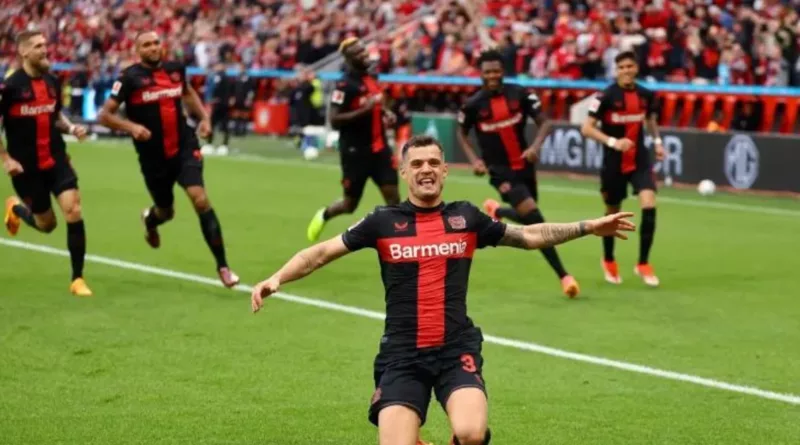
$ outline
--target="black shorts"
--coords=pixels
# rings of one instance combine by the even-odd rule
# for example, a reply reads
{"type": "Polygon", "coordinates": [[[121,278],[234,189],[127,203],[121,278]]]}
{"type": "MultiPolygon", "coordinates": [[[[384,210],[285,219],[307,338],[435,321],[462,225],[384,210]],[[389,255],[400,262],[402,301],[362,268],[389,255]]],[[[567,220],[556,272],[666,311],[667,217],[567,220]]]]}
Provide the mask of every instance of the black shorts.
{"type": "Polygon", "coordinates": [[[393,153],[390,149],[386,148],[377,153],[360,154],[364,151],[354,155],[341,151],[342,184],[345,196],[359,201],[363,193],[367,180],[371,178],[377,186],[398,185],[397,167],[393,153]]]}
{"type": "Polygon", "coordinates": [[[44,213],[51,209],[51,203],[50,194],[56,197],[67,190],[78,189],[78,181],[76,173],[69,162],[57,162],[51,169],[39,171],[33,169],[25,170],[22,174],[12,177],[12,185],[19,198],[29,207],[34,214],[44,213]]]}
{"type": "Polygon", "coordinates": [[[610,206],[618,206],[628,196],[627,189],[629,184],[632,186],[634,195],[638,195],[641,190],[657,190],[655,176],[650,166],[640,167],[630,173],[621,173],[617,171],[609,171],[605,170],[601,171],[601,192],[604,202],[610,206]]]}
{"type": "Polygon", "coordinates": [[[203,160],[199,150],[181,151],[175,158],[142,166],[142,171],[147,188],[156,206],[164,209],[171,208],[174,203],[174,195],[173,190],[176,183],[185,189],[191,186],[204,186],[203,175],[203,160]]]}
{"type": "Polygon", "coordinates": [[[483,358],[481,354],[481,345],[480,341],[463,346],[453,347],[445,347],[421,353],[417,357],[392,359],[380,356],[376,358],[374,375],[376,388],[370,403],[369,414],[369,421],[377,426],[380,411],[388,406],[399,405],[407,406],[417,413],[423,426],[425,423],[432,390],[444,410],[451,393],[458,389],[469,387],[480,388],[486,395],[486,388],[482,373],[483,358]]]}
{"type": "Polygon", "coordinates": [[[533,198],[533,200],[538,202],[538,191],[535,166],[527,166],[522,170],[512,170],[508,168],[496,168],[490,167],[490,183],[500,194],[503,201],[514,207],[529,198],[533,198]]]}

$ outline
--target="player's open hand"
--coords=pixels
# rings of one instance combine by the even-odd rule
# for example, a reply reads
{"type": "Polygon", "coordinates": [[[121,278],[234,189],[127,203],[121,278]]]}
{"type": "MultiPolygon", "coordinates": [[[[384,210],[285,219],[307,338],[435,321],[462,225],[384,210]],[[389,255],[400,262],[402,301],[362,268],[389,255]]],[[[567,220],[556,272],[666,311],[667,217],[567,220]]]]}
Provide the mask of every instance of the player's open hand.
{"type": "Polygon", "coordinates": [[[655,143],[654,148],[655,146],[655,157],[657,161],[662,161],[665,157],[665,151],[662,143],[655,143]]]}
{"type": "Polygon", "coordinates": [[[23,173],[24,169],[20,163],[14,159],[9,157],[3,161],[3,166],[4,170],[9,176],[13,177],[23,173]]]}
{"type": "Polygon", "coordinates": [[[633,141],[627,138],[622,138],[617,141],[616,145],[616,149],[621,152],[625,152],[632,148],[634,145],[633,141]]]}
{"type": "Polygon", "coordinates": [[[209,120],[208,119],[204,119],[199,122],[198,127],[198,134],[201,138],[206,139],[210,136],[211,132],[211,124],[209,120]]]}
{"type": "Polygon", "coordinates": [[[278,291],[280,284],[279,279],[272,277],[261,282],[254,286],[251,296],[251,307],[254,313],[258,312],[263,305],[263,300],[278,291]]]}
{"type": "Polygon", "coordinates": [[[622,232],[628,232],[635,231],[636,225],[627,219],[635,215],[629,212],[620,212],[586,222],[587,226],[585,230],[597,236],[613,236],[624,240],[628,239],[627,235],[622,232]]]}
{"type": "Polygon", "coordinates": [[[82,125],[74,125],[71,132],[73,136],[74,136],[80,141],[81,141],[85,140],[88,135],[88,131],[86,127],[82,125]]]}
{"type": "Polygon", "coordinates": [[[539,157],[539,150],[535,147],[530,147],[523,152],[520,159],[524,159],[532,163],[534,163],[538,161],[539,157]]]}
{"type": "Polygon", "coordinates": [[[487,168],[483,160],[480,159],[476,159],[472,164],[473,169],[473,173],[477,176],[482,176],[486,174],[487,172],[487,168]]]}
{"type": "Polygon", "coordinates": [[[143,126],[135,124],[132,128],[130,132],[131,136],[138,141],[146,141],[150,139],[152,135],[148,129],[143,126]]]}

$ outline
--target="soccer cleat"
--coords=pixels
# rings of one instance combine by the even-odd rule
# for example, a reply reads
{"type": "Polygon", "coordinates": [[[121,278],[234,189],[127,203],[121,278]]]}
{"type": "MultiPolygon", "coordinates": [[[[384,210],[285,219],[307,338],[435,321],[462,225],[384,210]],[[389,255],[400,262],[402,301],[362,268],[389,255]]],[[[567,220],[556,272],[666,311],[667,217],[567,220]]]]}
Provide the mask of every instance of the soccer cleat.
{"type": "Polygon", "coordinates": [[[574,277],[570,275],[565,275],[561,280],[562,289],[565,295],[571,298],[577,297],[580,292],[580,288],[577,282],[574,277]]]}
{"type": "Polygon", "coordinates": [[[619,274],[619,270],[618,265],[616,261],[610,261],[602,260],[602,267],[604,271],[605,279],[608,282],[612,284],[621,284],[622,280],[619,274]]]}
{"type": "Polygon", "coordinates": [[[486,199],[483,203],[483,207],[486,214],[488,214],[491,218],[500,221],[496,214],[498,209],[500,208],[500,203],[495,200],[491,199],[486,199]]]}
{"type": "Polygon", "coordinates": [[[77,278],[70,284],[70,292],[74,295],[80,297],[91,297],[93,294],[91,290],[88,286],[83,278],[77,278]]]}
{"type": "Polygon", "coordinates": [[[155,249],[160,247],[160,236],[158,232],[157,228],[148,228],[146,222],[147,217],[148,217],[151,210],[149,207],[143,210],[141,217],[142,223],[145,228],[145,240],[149,246],[155,249]]]}
{"type": "Polygon", "coordinates": [[[229,267],[223,267],[218,270],[218,274],[221,281],[224,286],[228,288],[231,288],[239,284],[240,280],[239,276],[234,273],[229,267]]]}
{"type": "Polygon", "coordinates": [[[426,442],[420,439],[419,438],[416,445],[432,445],[434,444],[430,442],[426,442]]]}
{"type": "Polygon", "coordinates": [[[311,221],[307,229],[307,237],[310,242],[316,242],[319,238],[324,227],[326,222],[323,216],[326,208],[321,208],[316,212],[311,221]]]}
{"type": "Polygon", "coordinates": [[[18,232],[20,225],[20,217],[13,212],[13,207],[21,203],[19,199],[13,196],[6,199],[5,208],[4,222],[6,229],[10,236],[15,236],[18,232]]]}
{"type": "Polygon", "coordinates": [[[658,287],[660,283],[659,279],[655,274],[653,268],[650,264],[638,264],[634,269],[634,273],[641,278],[646,285],[653,287],[658,287]]]}

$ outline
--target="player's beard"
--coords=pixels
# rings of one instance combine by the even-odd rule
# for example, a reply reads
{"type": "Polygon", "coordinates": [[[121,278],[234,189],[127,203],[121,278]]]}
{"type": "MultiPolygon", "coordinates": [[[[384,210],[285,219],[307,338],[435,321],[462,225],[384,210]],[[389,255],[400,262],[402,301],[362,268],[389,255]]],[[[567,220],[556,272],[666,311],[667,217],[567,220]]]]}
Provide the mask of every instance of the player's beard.
{"type": "Polygon", "coordinates": [[[158,66],[161,62],[161,58],[160,54],[155,56],[149,57],[142,57],[143,62],[147,65],[153,67],[154,67],[158,66]]]}

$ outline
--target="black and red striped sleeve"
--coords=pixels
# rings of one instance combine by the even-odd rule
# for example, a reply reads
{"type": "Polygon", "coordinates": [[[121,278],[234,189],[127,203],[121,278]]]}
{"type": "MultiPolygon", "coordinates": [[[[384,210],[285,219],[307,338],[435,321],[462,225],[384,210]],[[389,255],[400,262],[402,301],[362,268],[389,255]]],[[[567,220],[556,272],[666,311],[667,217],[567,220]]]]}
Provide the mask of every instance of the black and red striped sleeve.
{"type": "Polygon", "coordinates": [[[476,233],[478,248],[492,247],[496,247],[505,234],[506,228],[506,224],[493,219],[489,216],[470,203],[467,203],[468,208],[470,231],[476,233]]]}
{"type": "Polygon", "coordinates": [[[377,209],[357,222],[342,234],[342,240],[349,251],[354,252],[366,248],[375,248],[378,240],[379,214],[377,209]]]}

